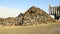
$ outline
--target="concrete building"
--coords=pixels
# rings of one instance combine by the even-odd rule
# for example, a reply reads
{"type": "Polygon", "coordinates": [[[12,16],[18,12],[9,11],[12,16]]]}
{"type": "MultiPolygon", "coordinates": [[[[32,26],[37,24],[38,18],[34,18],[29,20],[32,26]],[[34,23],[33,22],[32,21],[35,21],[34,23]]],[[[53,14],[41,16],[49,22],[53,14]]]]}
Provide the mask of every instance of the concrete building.
{"type": "Polygon", "coordinates": [[[54,19],[58,19],[59,21],[60,15],[60,5],[58,6],[53,6],[49,5],[49,14],[54,16],[54,19]]]}

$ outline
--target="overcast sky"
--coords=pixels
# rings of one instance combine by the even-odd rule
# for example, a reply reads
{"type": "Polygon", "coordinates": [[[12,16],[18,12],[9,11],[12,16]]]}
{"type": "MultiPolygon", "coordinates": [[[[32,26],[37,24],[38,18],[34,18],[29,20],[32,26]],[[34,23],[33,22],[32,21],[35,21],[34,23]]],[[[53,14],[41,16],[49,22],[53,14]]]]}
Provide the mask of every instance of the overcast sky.
{"type": "Polygon", "coordinates": [[[38,7],[42,9],[48,13],[49,13],[48,8],[49,8],[48,5],[51,4],[54,6],[56,6],[60,4],[60,0],[0,0],[0,17],[16,17],[20,12],[24,12],[29,8],[32,6],[34,6],[38,7]]]}

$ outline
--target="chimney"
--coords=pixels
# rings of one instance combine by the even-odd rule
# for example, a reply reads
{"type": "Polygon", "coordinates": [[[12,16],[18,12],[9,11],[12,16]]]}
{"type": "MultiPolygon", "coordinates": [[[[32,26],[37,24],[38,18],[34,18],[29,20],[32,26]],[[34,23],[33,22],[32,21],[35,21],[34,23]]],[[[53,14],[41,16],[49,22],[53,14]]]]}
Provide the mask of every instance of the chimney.
{"type": "Polygon", "coordinates": [[[51,6],[51,4],[49,4],[49,9],[51,6]]]}

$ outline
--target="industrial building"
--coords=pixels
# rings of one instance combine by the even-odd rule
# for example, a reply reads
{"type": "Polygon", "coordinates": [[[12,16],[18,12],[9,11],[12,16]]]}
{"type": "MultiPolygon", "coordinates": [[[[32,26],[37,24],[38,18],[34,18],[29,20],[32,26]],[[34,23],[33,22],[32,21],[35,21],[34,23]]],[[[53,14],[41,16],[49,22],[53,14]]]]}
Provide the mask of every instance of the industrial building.
{"type": "Polygon", "coordinates": [[[54,20],[55,19],[59,20],[60,16],[60,5],[58,6],[53,6],[49,5],[49,14],[54,16],[54,20]]]}

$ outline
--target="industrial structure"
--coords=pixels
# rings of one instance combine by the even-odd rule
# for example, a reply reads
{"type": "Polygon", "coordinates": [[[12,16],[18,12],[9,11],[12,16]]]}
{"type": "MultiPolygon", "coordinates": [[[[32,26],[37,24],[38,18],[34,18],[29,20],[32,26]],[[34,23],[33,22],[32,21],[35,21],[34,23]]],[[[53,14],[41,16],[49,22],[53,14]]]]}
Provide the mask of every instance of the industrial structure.
{"type": "Polygon", "coordinates": [[[54,20],[55,19],[59,20],[60,16],[60,5],[58,6],[53,6],[49,5],[49,14],[54,16],[54,20]]]}

